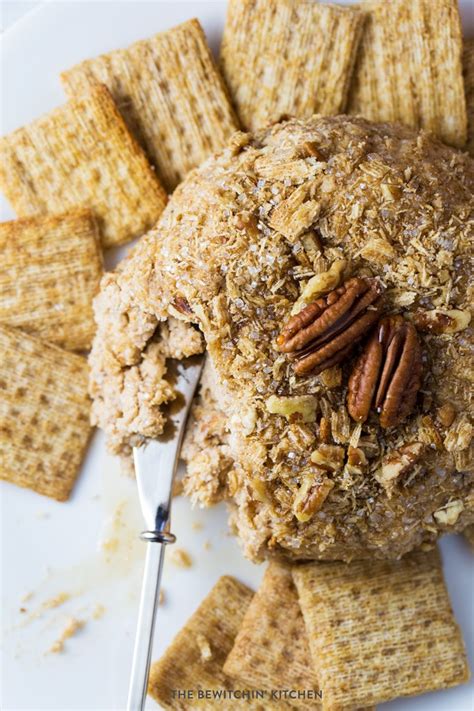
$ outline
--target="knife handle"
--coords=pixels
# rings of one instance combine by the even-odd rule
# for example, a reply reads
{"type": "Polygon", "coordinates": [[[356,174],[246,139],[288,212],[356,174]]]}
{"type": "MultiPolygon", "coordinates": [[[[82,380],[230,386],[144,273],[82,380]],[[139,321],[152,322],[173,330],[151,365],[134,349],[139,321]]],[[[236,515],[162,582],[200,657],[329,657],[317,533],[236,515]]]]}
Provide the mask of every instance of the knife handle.
{"type": "Polygon", "coordinates": [[[140,602],[135,642],[127,705],[127,711],[143,711],[146,697],[151,659],[155,622],[159,596],[166,544],[174,542],[174,535],[167,533],[144,532],[142,536],[147,542],[147,548],[140,602]]]}

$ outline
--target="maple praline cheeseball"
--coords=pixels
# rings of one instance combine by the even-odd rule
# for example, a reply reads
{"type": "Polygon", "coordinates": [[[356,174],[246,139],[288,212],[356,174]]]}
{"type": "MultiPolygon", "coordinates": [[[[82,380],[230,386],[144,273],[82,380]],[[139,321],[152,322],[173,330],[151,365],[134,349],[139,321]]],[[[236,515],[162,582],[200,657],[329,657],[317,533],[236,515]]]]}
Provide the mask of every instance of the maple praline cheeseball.
{"type": "Polygon", "coordinates": [[[127,455],[130,447],[158,434],[163,426],[162,404],[173,397],[173,386],[166,381],[166,360],[201,351],[205,341],[209,363],[184,454],[189,466],[185,489],[200,504],[228,499],[233,527],[251,559],[278,555],[294,559],[342,559],[398,557],[416,546],[432,544],[442,532],[460,530],[474,520],[472,425],[470,420],[472,383],[470,305],[468,261],[471,254],[474,165],[470,158],[423,134],[391,124],[378,125],[354,117],[315,117],[306,121],[291,119],[254,135],[236,134],[227,148],[192,172],[175,192],[160,221],[115,273],[106,275],[96,304],[97,334],[91,357],[94,420],[108,432],[111,450],[127,455]]]}

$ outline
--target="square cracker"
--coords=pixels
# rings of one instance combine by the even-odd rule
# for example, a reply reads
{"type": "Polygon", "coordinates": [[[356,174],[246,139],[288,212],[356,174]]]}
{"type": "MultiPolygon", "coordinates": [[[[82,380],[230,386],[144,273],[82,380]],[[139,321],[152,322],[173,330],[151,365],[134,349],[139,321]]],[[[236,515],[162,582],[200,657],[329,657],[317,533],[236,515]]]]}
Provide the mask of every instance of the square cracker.
{"type": "MultiPolygon", "coordinates": [[[[224,672],[240,682],[257,688],[272,689],[298,689],[319,691],[318,680],[311,661],[309,647],[304,622],[290,568],[271,561],[266,570],[261,585],[250,603],[236,638],[235,643],[224,665],[224,672]]],[[[307,708],[308,700],[303,700],[299,706],[293,701],[293,708],[307,708]]],[[[313,708],[321,708],[316,696],[311,702],[313,708]]]]}
{"type": "Polygon", "coordinates": [[[0,187],[20,217],[65,211],[70,208],[79,206],[91,208],[98,219],[104,246],[120,244],[142,234],[154,224],[164,208],[166,196],[143,152],[129,132],[106,87],[97,84],[86,96],[74,99],[28,125],[0,139],[0,187]]]}
{"type": "MultiPolygon", "coordinates": [[[[161,659],[153,664],[151,668],[149,684],[149,694],[165,709],[186,711],[190,708],[213,709],[221,705],[225,706],[225,700],[196,700],[197,689],[220,690],[233,690],[235,686],[230,678],[223,673],[224,662],[233,645],[235,638],[253,594],[251,590],[232,577],[224,576],[217,583],[175,638],[161,659]],[[195,695],[194,700],[173,698],[173,690],[193,690],[195,695]]],[[[264,708],[262,704],[254,704],[245,700],[232,699],[229,703],[236,709],[251,709],[264,708]]]]}
{"type": "Polygon", "coordinates": [[[323,708],[334,710],[349,707],[376,704],[402,696],[414,695],[463,683],[470,677],[462,637],[453,615],[443,576],[439,553],[435,550],[430,552],[416,552],[399,561],[368,561],[345,563],[313,563],[293,567],[293,574],[306,626],[313,660],[317,660],[319,680],[324,691],[323,708]]]}
{"type": "Polygon", "coordinates": [[[291,567],[272,561],[266,569],[261,585],[249,605],[231,651],[224,665],[224,672],[243,684],[260,689],[273,690],[314,691],[314,696],[300,699],[294,698],[283,708],[300,709],[321,709],[322,705],[318,698],[319,686],[315,662],[311,657],[305,625],[291,571],[291,567]]]}
{"type": "Polygon", "coordinates": [[[468,120],[468,139],[466,147],[470,155],[474,157],[474,39],[464,40],[463,63],[465,90],[467,114],[468,120]]]}
{"type": "Polygon", "coordinates": [[[68,498],[78,473],[86,448],[91,430],[89,419],[90,402],[87,394],[88,376],[87,362],[83,357],[63,350],[17,330],[0,325],[0,478],[4,479],[60,501],[64,501],[68,498]]]}
{"type": "Polygon", "coordinates": [[[223,146],[229,137],[237,128],[237,122],[221,77],[217,70],[200,23],[195,18],[170,30],[135,43],[126,49],[117,50],[82,62],[61,75],[66,92],[72,97],[81,94],[97,81],[107,85],[125,120],[155,166],[165,186],[171,190],[180,182],[187,172],[223,146]]]}
{"type": "Polygon", "coordinates": [[[265,0],[230,0],[221,48],[221,67],[243,126],[252,130],[262,127],[286,114],[303,117],[318,113],[329,115],[339,113],[344,110],[351,76],[363,23],[363,14],[354,8],[291,0],[272,2],[265,0]]]}
{"type": "Polygon", "coordinates": [[[415,128],[423,128],[433,133],[446,143],[459,147],[465,146],[467,131],[467,123],[461,60],[462,36],[457,0],[377,0],[367,0],[361,5],[368,13],[358,55],[349,97],[348,112],[354,114],[360,114],[370,120],[399,122],[415,128]]]}
{"type": "Polygon", "coordinates": [[[0,257],[2,264],[0,275],[0,323],[20,328],[43,339],[72,350],[80,350],[89,347],[95,330],[92,305],[93,298],[98,290],[103,269],[98,230],[91,211],[78,209],[57,215],[41,216],[21,219],[0,224],[0,257]]]}

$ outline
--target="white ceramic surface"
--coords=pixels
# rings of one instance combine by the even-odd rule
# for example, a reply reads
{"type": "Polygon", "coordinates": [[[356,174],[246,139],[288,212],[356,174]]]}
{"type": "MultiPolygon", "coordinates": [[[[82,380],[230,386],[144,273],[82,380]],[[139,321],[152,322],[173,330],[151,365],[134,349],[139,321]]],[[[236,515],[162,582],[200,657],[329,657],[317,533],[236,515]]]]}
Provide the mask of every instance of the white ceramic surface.
{"type": "MultiPolygon", "coordinates": [[[[2,611],[1,706],[4,711],[95,710],[124,709],[140,583],[143,546],[135,537],[141,526],[133,482],[120,474],[118,462],[106,454],[102,434],[96,433],[72,498],[63,505],[2,482],[1,487],[1,589],[2,611]],[[65,653],[56,655],[47,652],[71,615],[86,622],[84,628],[65,644],[65,653]],[[58,607],[48,607],[48,600],[67,592],[71,598],[58,607]]],[[[58,2],[49,0],[18,21],[1,38],[1,133],[6,133],[64,101],[57,74],[79,60],[127,44],[195,16],[200,18],[214,50],[218,45],[225,14],[225,2],[178,1],[153,2],[58,2]]],[[[166,565],[164,576],[165,599],[157,622],[154,657],[158,657],[221,574],[231,574],[256,587],[264,570],[244,560],[234,539],[228,535],[224,508],[194,512],[187,501],[178,497],[173,510],[173,529],[182,547],[192,554],[193,564],[189,570],[166,565]]],[[[473,595],[474,591],[473,558],[462,539],[453,537],[442,541],[446,575],[457,619],[463,628],[470,659],[474,663],[473,595]]],[[[473,683],[456,689],[383,705],[387,711],[471,711],[474,703],[473,683]]],[[[474,34],[473,2],[461,2],[466,33],[474,34]]],[[[1,220],[14,216],[5,202],[1,202],[1,220]]],[[[150,699],[146,708],[158,708],[150,699]]]]}

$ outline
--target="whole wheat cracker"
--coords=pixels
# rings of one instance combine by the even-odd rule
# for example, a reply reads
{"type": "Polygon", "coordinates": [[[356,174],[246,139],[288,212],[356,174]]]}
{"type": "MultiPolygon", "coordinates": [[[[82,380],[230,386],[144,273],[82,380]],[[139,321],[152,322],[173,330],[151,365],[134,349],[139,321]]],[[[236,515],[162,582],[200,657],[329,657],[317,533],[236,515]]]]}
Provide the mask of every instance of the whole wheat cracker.
{"type": "Polygon", "coordinates": [[[221,77],[216,67],[200,23],[194,18],[174,28],[133,44],[129,48],[116,50],[85,61],[62,73],[61,78],[66,92],[71,96],[81,95],[98,81],[107,85],[125,120],[155,166],[165,186],[171,191],[179,183],[188,171],[201,163],[207,156],[221,148],[238,125],[221,77]]]}
{"type": "Polygon", "coordinates": [[[323,710],[337,711],[348,706],[377,704],[397,697],[414,695],[463,683],[470,677],[461,633],[453,615],[443,576],[439,552],[433,550],[429,552],[415,552],[398,561],[354,561],[350,563],[312,563],[293,567],[293,574],[306,626],[311,653],[317,665],[320,684],[324,690],[323,710]]]}
{"type": "MultiPolygon", "coordinates": [[[[175,638],[161,659],[153,664],[151,668],[149,684],[149,694],[165,709],[187,711],[191,703],[190,699],[174,697],[173,690],[192,690],[197,698],[198,689],[219,690],[231,690],[235,688],[233,681],[223,673],[223,666],[226,658],[231,649],[246,610],[253,595],[249,588],[230,576],[222,576],[217,583],[175,638]]],[[[234,699],[230,702],[233,709],[264,709],[263,704],[234,699]]],[[[192,702],[192,708],[214,709],[219,702],[194,698],[192,702]]]]}
{"type": "Polygon", "coordinates": [[[464,79],[466,102],[468,125],[468,138],[466,147],[471,156],[474,156],[474,39],[464,40],[463,61],[464,79]]]}
{"type": "Polygon", "coordinates": [[[81,350],[89,347],[95,330],[92,301],[98,290],[103,269],[98,230],[92,213],[88,210],[75,209],[61,214],[19,219],[0,224],[0,255],[2,263],[0,274],[0,323],[20,328],[41,338],[70,350],[81,350]]]}
{"type": "MultiPolygon", "coordinates": [[[[231,651],[224,664],[224,672],[240,682],[257,688],[276,689],[298,689],[319,691],[318,679],[311,661],[304,622],[290,568],[276,562],[271,562],[267,568],[260,586],[248,607],[231,651]]],[[[306,708],[308,702],[303,699],[300,705],[293,702],[294,708],[306,708]]],[[[314,708],[321,708],[318,702],[313,700],[314,708]]]]}
{"type": "Polygon", "coordinates": [[[464,146],[467,133],[467,123],[461,60],[462,36],[457,0],[390,0],[363,0],[362,7],[368,14],[360,44],[349,97],[348,112],[376,121],[396,121],[415,128],[423,128],[433,133],[446,143],[458,147],[464,146]]]}
{"type": "Polygon", "coordinates": [[[90,403],[87,392],[88,380],[88,370],[86,361],[83,357],[63,350],[10,327],[0,326],[0,478],[35,491],[60,501],[65,501],[69,496],[79,471],[91,431],[89,420],[90,403]]]}
{"type": "Polygon", "coordinates": [[[118,245],[142,234],[155,223],[166,203],[166,195],[143,152],[129,132],[106,87],[97,84],[87,95],[74,99],[29,124],[0,139],[0,188],[20,217],[59,212],[80,206],[91,208],[98,219],[104,246],[118,245]]]}
{"type": "Polygon", "coordinates": [[[337,114],[344,110],[350,80],[363,23],[363,14],[356,9],[316,3],[281,0],[272,3],[265,0],[230,0],[221,48],[221,67],[243,127],[253,130],[277,120],[284,114],[306,117],[314,113],[337,114]]]}

